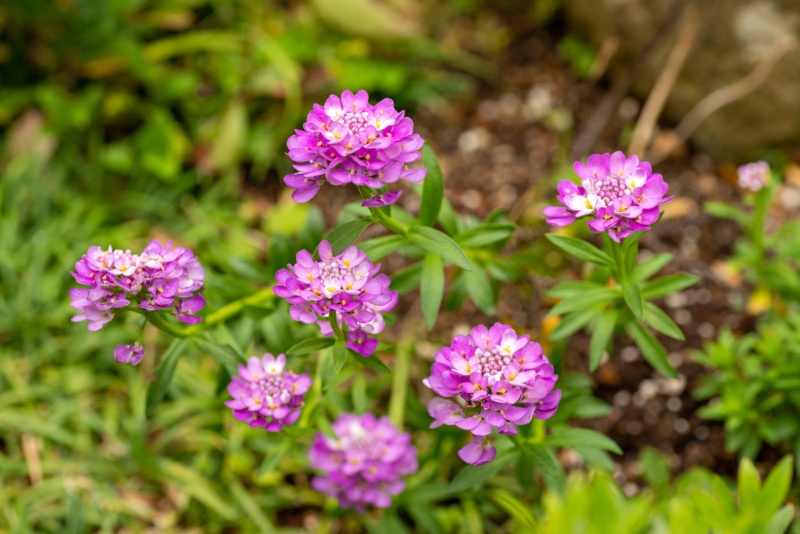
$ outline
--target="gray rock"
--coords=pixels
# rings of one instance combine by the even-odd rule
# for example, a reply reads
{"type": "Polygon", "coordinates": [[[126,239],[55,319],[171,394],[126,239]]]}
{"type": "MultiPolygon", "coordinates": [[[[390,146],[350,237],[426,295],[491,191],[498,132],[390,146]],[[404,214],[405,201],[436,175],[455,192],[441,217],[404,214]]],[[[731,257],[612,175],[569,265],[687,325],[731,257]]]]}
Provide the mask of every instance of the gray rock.
{"type": "MultiPolygon", "coordinates": [[[[718,158],[742,162],[752,157],[753,151],[768,148],[787,148],[800,146],[800,46],[800,0],[689,0],[699,25],[695,41],[661,116],[665,126],[673,127],[703,98],[717,89],[742,79],[783,40],[793,40],[795,46],[782,57],[763,84],[743,98],[721,108],[707,118],[690,138],[698,147],[718,158]]],[[[619,48],[609,68],[610,76],[620,75],[648,42],[673,4],[673,0],[564,0],[569,25],[599,46],[610,37],[618,38],[619,48]]],[[[675,41],[679,25],[677,21],[667,31],[671,34],[654,48],[647,58],[633,84],[632,91],[642,99],[646,98],[653,86],[675,41]]]]}

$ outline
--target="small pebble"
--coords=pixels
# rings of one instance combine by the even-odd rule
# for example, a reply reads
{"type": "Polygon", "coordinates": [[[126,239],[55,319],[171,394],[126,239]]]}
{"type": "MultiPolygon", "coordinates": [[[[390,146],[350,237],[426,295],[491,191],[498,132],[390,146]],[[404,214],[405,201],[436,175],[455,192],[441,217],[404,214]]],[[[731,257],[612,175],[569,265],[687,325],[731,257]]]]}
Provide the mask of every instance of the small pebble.
{"type": "Polygon", "coordinates": [[[679,309],[675,311],[674,320],[677,324],[682,325],[689,324],[692,320],[692,313],[685,309],[679,309]]]}
{"type": "Polygon", "coordinates": [[[675,431],[681,434],[686,434],[689,430],[690,426],[687,420],[682,418],[677,418],[673,424],[675,431]]]}
{"type": "Polygon", "coordinates": [[[627,482],[622,486],[622,490],[625,495],[630,498],[636,496],[639,492],[640,488],[636,483],[632,482],[627,482]]]}
{"type": "Polygon", "coordinates": [[[642,397],[646,400],[653,398],[657,393],[658,389],[654,381],[649,379],[644,379],[639,385],[639,392],[642,397]]]}
{"type": "Polygon", "coordinates": [[[671,293],[665,297],[665,302],[668,307],[673,308],[681,308],[687,304],[687,298],[685,294],[681,293],[671,293]]]}
{"type": "Polygon", "coordinates": [[[623,362],[630,363],[636,361],[639,357],[639,353],[638,349],[632,346],[628,346],[623,348],[620,352],[620,357],[623,362]]]}
{"type": "Polygon", "coordinates": [[[624,390],[620,390],[614,394],[613,399],[613,403],[615,406],[624,407],[629,405],[631,401],[631,395],[628,391],[624,390]]]}
{"type": "Polygon", "coordinates": [[[694,434],[695,437],[700,440],[707,440],[710,435],[710,429],[704,425],[700,425],[695,429],[694,434]]]}
{"type": "Polygon", "coordinates": [[[680,398],[676,397],[671,397],[667,400],[666,405],[667,409],[673,412],[678,412],[682,406],[682,402],[680,398]]]}
{"type": "Polygon", "coordinates": [[[707,322],[704,322],[697,326],[697,334],[705,339],[709,339],[714,337],[716,329],[713,325],[707,322]]]}
{"type": "Polygon", "coordinates": [[[476,151],[485,148],[489,144],[491,137],[489,133],[486,129],[479,127],[464,131],[458,138],[458,145],[460,150],[467,153],[476,151]]]}

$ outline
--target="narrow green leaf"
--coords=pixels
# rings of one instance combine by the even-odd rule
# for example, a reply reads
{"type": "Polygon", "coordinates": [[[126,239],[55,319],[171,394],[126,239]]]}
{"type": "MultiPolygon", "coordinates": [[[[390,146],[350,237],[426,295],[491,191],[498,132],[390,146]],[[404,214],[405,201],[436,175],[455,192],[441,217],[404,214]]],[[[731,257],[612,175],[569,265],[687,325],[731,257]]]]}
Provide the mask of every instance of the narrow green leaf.
{"type": "Polygon", "coordinates": [[[408,244],[406,237],[401,235],[388,235],[367,240],[359,244],[358,248],[364,251],[371,261],[375,262],[385,257],[402,245],[408,244]]]}
{"type": "Polygon", "coordinates": [[[791,482],[792,477],[793,457],[789,455],[783,458],[773,469],[765,481],[759,501],[760,508],[764,510],[775,510],[786,500],[791,482]]]}
{"type": "Polygon", "coordinates": [[[332,337],[315,337],[313,338],[308,338],[301,341],[290,348],[286,352],[287,355],[302,355],[320,351],[335,344],[336,340],[332,337]]]}
{"type": "Polygon", "coordinates": [[[420,293],[422,310],[427,329],[432,330],[435,324],[442,301],[445,281],[443,259],[439,256],[432,253],[427,253],[423,262],[420,283],[420,293]]]}
{"type": "Polygon", "coordinates": [[[667,336],[680,341],[685,341],[685,337],[681,330],[667,314],[657,306],[648,301],[645,306],[647,311],[646,322],[657,331],[667,336]]]}
{"type": "Polygon", "coordinates": [[[146,413],[148,417],[151,415],[156,407],[163,399],[174,374],[177,364],[185,349],[187,344],[187,339],[183,338],[176,338],[171,343],[165,352],[162,357],[161,362],[154,372],[156,380],[150,384],[147,392],[146,409],[146,413]]]}
{"type": "Polygon", "coordinates": [[[432,226],[436,221],[439,214],[442,202],[444,189],[443,186],[443,176],[436,156],[433,150],[427,142],[422,146],[423,164],[427,169],[427,173],[423,182],[423,187],[419,218],[421,223],[426,226],[432,226]]]}
{"type": "Polygon", "coordinates": [[[577,238],[552,234],[545,234],[546,238],[557,247],[579,259],[599,265],[608,266],[612,265],[612,259],[604,252],[587,242],[577,238]]]}
{"type": "Polygon", "coordinates": [[[465,248],[480,248],[508,239],[512,234],[516,228],[514,224],[494,223],[488,223],[469,229],[454,236],[454,240],[461,246],[465,248]]]}
{"type": "Polygon", "coordinates": [[[628,331],[636,344],[642,352],[643,356],[655,369],[663,374],[672,378],[677,378],[677,372],[671,365],[668,360],[666,351],[659,341],[638,321],[630,321],[627,325],[628,331]]]}
{"type": "Polygon", "coordinates": [[[619,297],[619,289],[601,287],[599,288],[592,288],[587,290],[581,294],[566,298],[559,303],[550,310],[547,315],[550,316],[561,315],[580,310],[593,305],[612,302],[619,297]]]}
{"type": "Polygon", "coordinates": [[[515,458],[516,454],[512,452],[500,455],[490,462],[477,466],[468,465],[463,468],[455,477],[447,489],[452,493],[457,493],[477,487],[483,484],[493,476],[499,472],[515,458]]]}
{"type": "Polygon", "coordinates": [[[581,447],[587,447],[605,450],[621,455],[622,449],[613,440],[601,433],[585,428],[557,427],[546,437],[544,443],[549,446],[570,448],[581,447]]]}
{"type": "Polygon", "coordinates": [[[435,229],[423,226],[412,226],[408,231],[407,235],[410,241],[428,252],[431,252],[438,255],[444,259],[468,271],[472,271],[472,266],[469,260],[464,253],[454,241],[447,235],[435,229]]]}
{"type": "Polygon", "coordinates": [[[787,530],[794,516],[794,506],[791,504],[786,504],[775,513],[767,524],[764,529],[763,534],[784,534],[787,530]]]}
{"type": "Polygon", "coordinates": [[[481,311],[488,315],[494,315],[495,311],[495,295],[490,281],[482,267],[478,267],[472,271],[463,273],[462,277],[464,282],[466,291],[481,311]]]}
{"type": "Polygon", "coordinates": [[[443,198],[441,207],[438,218],[438,222],[447,233],[451,235],[455,235],[459,233],[463,225],[461,219],[459,218],[452,205],[447,198],[443,198]]]}
{"type": "Polygon", "coordinates": [[[170,483],[177,483],[179,487],[189,495],[201,502],[229,521],[233,521],[238,515],[236,511],[220,493],[214,484],[194,469],[178,462],[166,459],[159,459],[158,464],[160,474],[164,481],[170,483]]]}
{"type": "Polygon", "coordinates": [[[578,295],[582,295],[589,291],[606,289],[606,286],[595,282],[585,281],[567,281],[561,283],[556,286],[549,289],[545,292],[545,295],[552,298],[557,298],[566,299],[578,295]]]}
{"type": "Polygon", "coordinates": [[[595,316],[603,312],[603,308],[599,306],[594,306],[578,311],[569,314],[562,317],[559,323],[551,333],[549,338],[554,341],[560,340],[565,338],[577,331],[584,326],[595,316]]]}
{"type": "Polygon", "coordinates": [[[220,363],[225,366],[231,376],[238,374],[238,365],[246,363],[246,361],[241,359],[230,347],[221,346],[209,340],[200,338],[192,340],[198,347],[203,352],[210,355],[220,363]]]}
{"type": "Polygon", "coordinates": [[[408,513],[410,514],[417,526],[416,532],[428,532],[432,534],[444,534],[444,531],[438,521],[432,507],[427,505],[427,503],[417,503],[413,506],[407,508],[408,513]]]}
{"type": "Polygon", "coordinates": [[[67,492],[68,502],[67,506],[68,512],[66,531],[71,534],[77,534],[84,531],[83,524],[82,501],[78,492],[67,492]]]}
{"type": "Polygon", "coordinates": [[[641,466],[641,474],[646,483],[658,491],[663,491],[669,485],[671,477],[671,468],[670,463],[666,456],[655,448],[647,446],[640,451],[639,462],[641,466]]]}
{"type": "Polygon", "coordinates": [[[749,458],[743,458],[740,463],[737,479],[737,487],[741,509],[749,509],[758,510],[760,507],[758,502],[761,491],[761,480],[755,467],[749,458]]]}
{"type": "Polygon", "coordinates": [[[238,480],[234,479],[227,484],[232,495],[241,507],[254,523],[262,534],[270,534],[276,532],[275,528],[270,522],[266,515],[262,511],[258,504],[253,497],[241,484],[238,480]]]}
{"type": "Polygon", "coordinates": [[[592,372],[596,370],[602,358],[603,353],[606,351],[612,336],[618,317],[618,313],[614,310],[609,310],[601,314],[595,324],[593,330],[590,343],[590,352],[589,365],[592,372]]]}
{"type": "Polygon", "coordinates": [[[351,398],[354,411],[358,414],[366,413],[368,400],[365,377],[363,370],[359,369],[354,374],[354,376],[351,388],[351,398]]]}
{"type": "MultiPolygon", "coordinates": [[[[296,425],[290,425],[284,427],[280,432],[292,438],[302,438],[314,435],[318,432],[316,429],[308,427],[300,427],[296,425]]],[[[316,407],[311,407],[312,410],[316,407]]],[[[320,407],[318,404],[316,408],[320,407]]]]}
{"type": "Polygon", "coordinates": [[[622,284],[622,291],[623,297],[628,307],[637,319],[644,321],[645,316],[644,307],[644,300],[640,288],[637,284],[627,283],[622,284]]]}
{"type": "Polygon", "coordinates": [[[258,471],[257,478],[260,478],[275,469],[280,461],[290,449],[295,442],[291,439],[284,439],[270,449],[265,457],[258,471]]]}
{"type": "Polygon", "coordinates": [[[643,283],[658,272],[672,260],[673,255],[668,253],[660,253],[652,256],[643,261],[634,268],[631,279],[636,283],[643,283]]]}
{"type": "Polygon", "coordinates": [[[355,219],[355,220],[344,223],[336,227],[327,234],[324,239],[330,242],[334,255],[339,254],[352,244],[365,229],[371,225],[373,221],[366,219],[355,219]]]}
{"type": "Polygon", "coordinates": [[[625,238],[621,246],[621,250],[623,255],[627,257],[631,256],[635,257],[638,252],[638,246],[645,233],[644,231],[638,231],[633,234],[625,238]]]}
{"type": "Polygon", "coordinates": [[[524,504],[511,493],[506,490],[495,488],[490,491],[491,498],[513,518],[517,522],[517,526],[521,531],[532,532],[536,532],[536,522],[533,515],[530,510],[528,505],[524,504]]]}
{"type": "Polygon", "coordinates": [[[692,275],[682,274],[665,276],[644,284],[641,290],[642,295],[645,299],[650,300],[660,298],[672,293],[678,292],[695,284],[699,281],[698,277],[692,275]]]}
{"type": "Polygon", "coordinates": [[[557,479],[561,478],[562,469],[557,464],[552,456],[545,447],[538,445],[527,443],[519,443],[519,448],[523,454],[530,458],[536,468],[540,470],[545,474],[549,475],[557,479]]]}
{"type": "Polygon", "coordinates": [[[421,281],[422,262],[419,262],[412,265],[407,268],[397,272],[392,275],[391,285],[391,289],[396,291],[401,295],[405,294],[419,286],[421,281]]]}
{"type": "Polygon", "coordinates": [[[344,367],[347,360],[348,350],[347,352],[346,342],[342,339],[337,339],[333,345],[332,350],[334,370],[336,374],[340,373],[344,367]]]}
{"type": "Polygon", "coordinates": [[[391,374],[391,370],[378,356],[374,354],[368,357],[365,357],[352,350],[348,350],[350,357],[359,364],[369,369],[387,374],[391,374]]]}
{"type": "Polygon", "coordinates": [[[703,208],[705,212],[715,217],[730,219],[736,221],[741,227],[748,227],[750,223],[750,216],[745,212],[729,203],[717,202],[708,202],[704,204],[703,208]]]}

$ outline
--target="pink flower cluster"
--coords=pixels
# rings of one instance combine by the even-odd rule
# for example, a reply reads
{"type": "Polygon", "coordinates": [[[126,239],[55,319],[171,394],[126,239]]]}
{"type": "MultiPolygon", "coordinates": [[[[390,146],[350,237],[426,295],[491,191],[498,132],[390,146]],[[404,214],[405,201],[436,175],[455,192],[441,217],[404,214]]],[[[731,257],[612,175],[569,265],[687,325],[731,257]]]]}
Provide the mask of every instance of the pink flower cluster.
{"type": "Polygon", "coordinates": [[[303,402],[303,396],[313,383],[307,374],[297,374],[285,370],[286,357],[281,353],[277,358],[268,352],[260,358],[254,356],[248,359],[247,366],[238,365],[239,375],[233,376],[227,390],[234,400],[225,402],[239,421],[249,422],[250,427],[264,427],[266,431],[275,432],[280,431],[284,425],[292,424],[298,419],[303,402]]]}
{"type": "Polygon", "coordinates": [[[435,420],[430,426],[453,425],[473,433],[473,442],[459,450],[459,456],[467,463],[478,465],[491,461],[497,452],[487,439],[496,427],[500,434],[517,434],[517,426],[528,424],[532,418],[547,419],[555,413],[561,398],[561,391],[553,389],[558,378],[539,344],[531,341],[528,335],[518,336],[510,326],[497,323],[490,328],[482,325],[474,328],[468,336],[460,335],[454,338],[450,346],[442,348],[435,356],[430,376],[422,382],[443,397],[455,397],[460,403],[436,397],[429,402],[428,412],[435,420]]]}
{"type": "Polygon", "coordinates": [[[594,233],[606,232],[616,243],[637,231],[650,229],[650,225],[659,219],[660,205],[675,197],[665,197],[669,187],[660,175],[652,173],[650,164],[639,160],[637,156],[626,157],[621,151],[610,154],[595,154],[589,157],[587,163],[575,162],[573,167],[581,180],[580,186],[568,180],[561,181],[558,186],[558,200],[565,206],[550,206],[543,209],[548,224],[555,226],[565,226],[582,217],[592,215],[594,219],[587,222],[594,233]]]}
{"type": "MultiPolygon", "coordinates": [[[[284,183],[295,190],[291,197],[298,202],[306,202],[313,198],[324,183],[340,186],[350,183],[378,190],[401,179],[416,183],[423,180],[427,172],[425,168],[411,169],[407,165],[421,158],[422,138],[413,132],[413,121],[395,110],[392,99],[384,99],[374,106],[369,104],[367,91],[362,90],[355,94],[346,90],[341,96],[331,95],[322,107],[315,103],[303,127],[288,139],[288,155],[295,163],[294,168],[298,172],[285,176],[284,183]]],[[[363,206],[375,207],[395,203],[401,192],[376,193],[371,198],[364,201],[363,206]]]]}
{"type": "Polygon", "coordinates": [[[399,432],[387,416],[377,419],[373,414],[368,413],[362,416],[342,413],[332,425],[335,438],[318,433],[308,453],[311,467],[323,470],[326,474],[312,478],[312,486],[318,491],[337,499],[342,508],[354,508],[363,514],[365,505],[373,505],[380,508],[387,508],[391,503],[391,497],[401,492],[406,485],[401,477],[414,473],[417,469],[417,452],[411,442],[409,433],[399,432]]]}
{"type": "Polygon", "coordinates": [[[763,160],[740,166],[737,171],[739,186],[753,192],[757,192],[766,186],[770,180],[770,168],[767,162],[763,160]]]}
{"type": "Polygon", "coordinates": [[[171,241],[164,246],[157,240],[152,240],[141,254],[132,254],[130,250],[103,249],[93,245],[75,266],[75,272],[71,273],[77,282],[89,288],[73,288],[69,292],[72,307],[80,313],[72,318],[73,322],[89,320],[88,330],[97,331],[114,318],[114,312],[133,303],[146,310],[158,310],[173,308],[178,320],[192,325],[202,319],[194,315],[205,306],[205,299],[198,291],[203,289],[204,269],[191,250],[181,247],[171,248],[171,241]]]}
{"type": "Polygon", "coordinates": [[[384,324],[382,313],[391,310],[397,302],[397,293],[388,289],[391,281],[385,274],[379,274],[380,264],[373,265],[364,252],[352,246],[334,257],[329,241],[322,241],[319,246],[320,261],[315,261],[309,251],[303,250],[296,255],[297,263],[279,271],[276,275],[277,285],[273,288],[276,295],[287,300],[291,304],[290,315],[294,320],[308,324],[317,323],[321,325],[322,334],[328,336],[333,334],[329,314],[334,312],[337,323],[347,326],[348,346],[368,357],[374,352],[378,341],[368,336],[382,332],[384,324]]]}

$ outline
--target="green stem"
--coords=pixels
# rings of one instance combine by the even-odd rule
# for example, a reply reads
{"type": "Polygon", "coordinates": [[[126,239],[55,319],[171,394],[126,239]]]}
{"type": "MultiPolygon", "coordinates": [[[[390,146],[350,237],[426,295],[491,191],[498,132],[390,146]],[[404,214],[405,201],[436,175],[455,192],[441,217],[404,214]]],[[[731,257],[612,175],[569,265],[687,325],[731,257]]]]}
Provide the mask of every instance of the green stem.
{"type": "MultiPolygon", "coordinates": [[[[382,208],[369,208],[371,214],[374,220],[380,223],[389,230],[400,235],[406,235],[408,228],[401,223],[385,213],[382,208]]],[[[371,194],[369,189],[363,186],[359,186],[358,189],[361,195],[365,200],[371,198],[371,194]]]]}
{"type": "Polygon", "coordinates": [[[396,358],[392,376],[393,380],[389,405],[389,413],[391,421],[399,428],[403,429],[404,415],[409,379],[410,363],[412,354],[414,347],[413,338],[409,336],[404,336],[397,345],[396,352],[396,358]]]}
{"type": "Polygon", "coordinates": [[[172,325],[165,320],[157,313],[147,311],[132,307],[129,311],[139,312],[144,314],[146,320],[161,330],[176,337],[189,337],[227,319],[240,313],[246,306],[258,304],[270,300],[275,296],[272,287],[267,287],[249,296],[230,303],[218,309],[210,314],[201,322],[185,328],[180,328],[172,325]]]}
{"type": "Polygon", "coordinates": [[[314,381],[312,383],[312,388],[308,399],[304,404],[302,414],[298,426],[301,428],[307,428],[310,419],[311,413],[321,397],[322,397],[322,374],[323,360],[331,353],[330,349],[321,351],[317,364],[314,381]]]}
{"type": "Polygon", "coordinates": [[[145,311],[144,314],[147,321],[160,330],[169,334],[175,337],[188,337],[185,329],[179,328],[172,325],[156,312],[145,311]]]}
{"type": "Polygon", "coordinates": [[[612,258],[614,261],[614,277],[621,285],[627,282],[627,275],[625,263],[621,248],[621,244],[614,241],[609,238],[610,247],[612,252],[612,258]]]}
{"type": "Polygon", "coordinates": [[[346,341],[346,337],[344,332],[338,323],[336,311],[330,311],[329,314],[329,322],[333,331],[334,335],[337,339],[342,339],[346,341]]]}
{"type": "Polygon", "coordinates": [[[762,258],[764,257],[764,237],[763,230],[766,213],[772,201],[775,189],[774,183],[755,193],[754,202],[754,208],[751,217],[751,228],[749,228],[750,236],[757,248],[762,258]]]}
{"type": "Polygon", "coordinates": [[[534,432],[533,441],[536,443],[543,443],[546,435],[546,431],[545,422],[539,419],[534,419],[534,432]]]}
{"type": "Polygon", "coordinates": [[[387,229],[400,235],[406,235],[408,228],[404,225],[387,215],[379,208],[370,208],[370,211],[375,219],[383,225],[387,229]]]}

